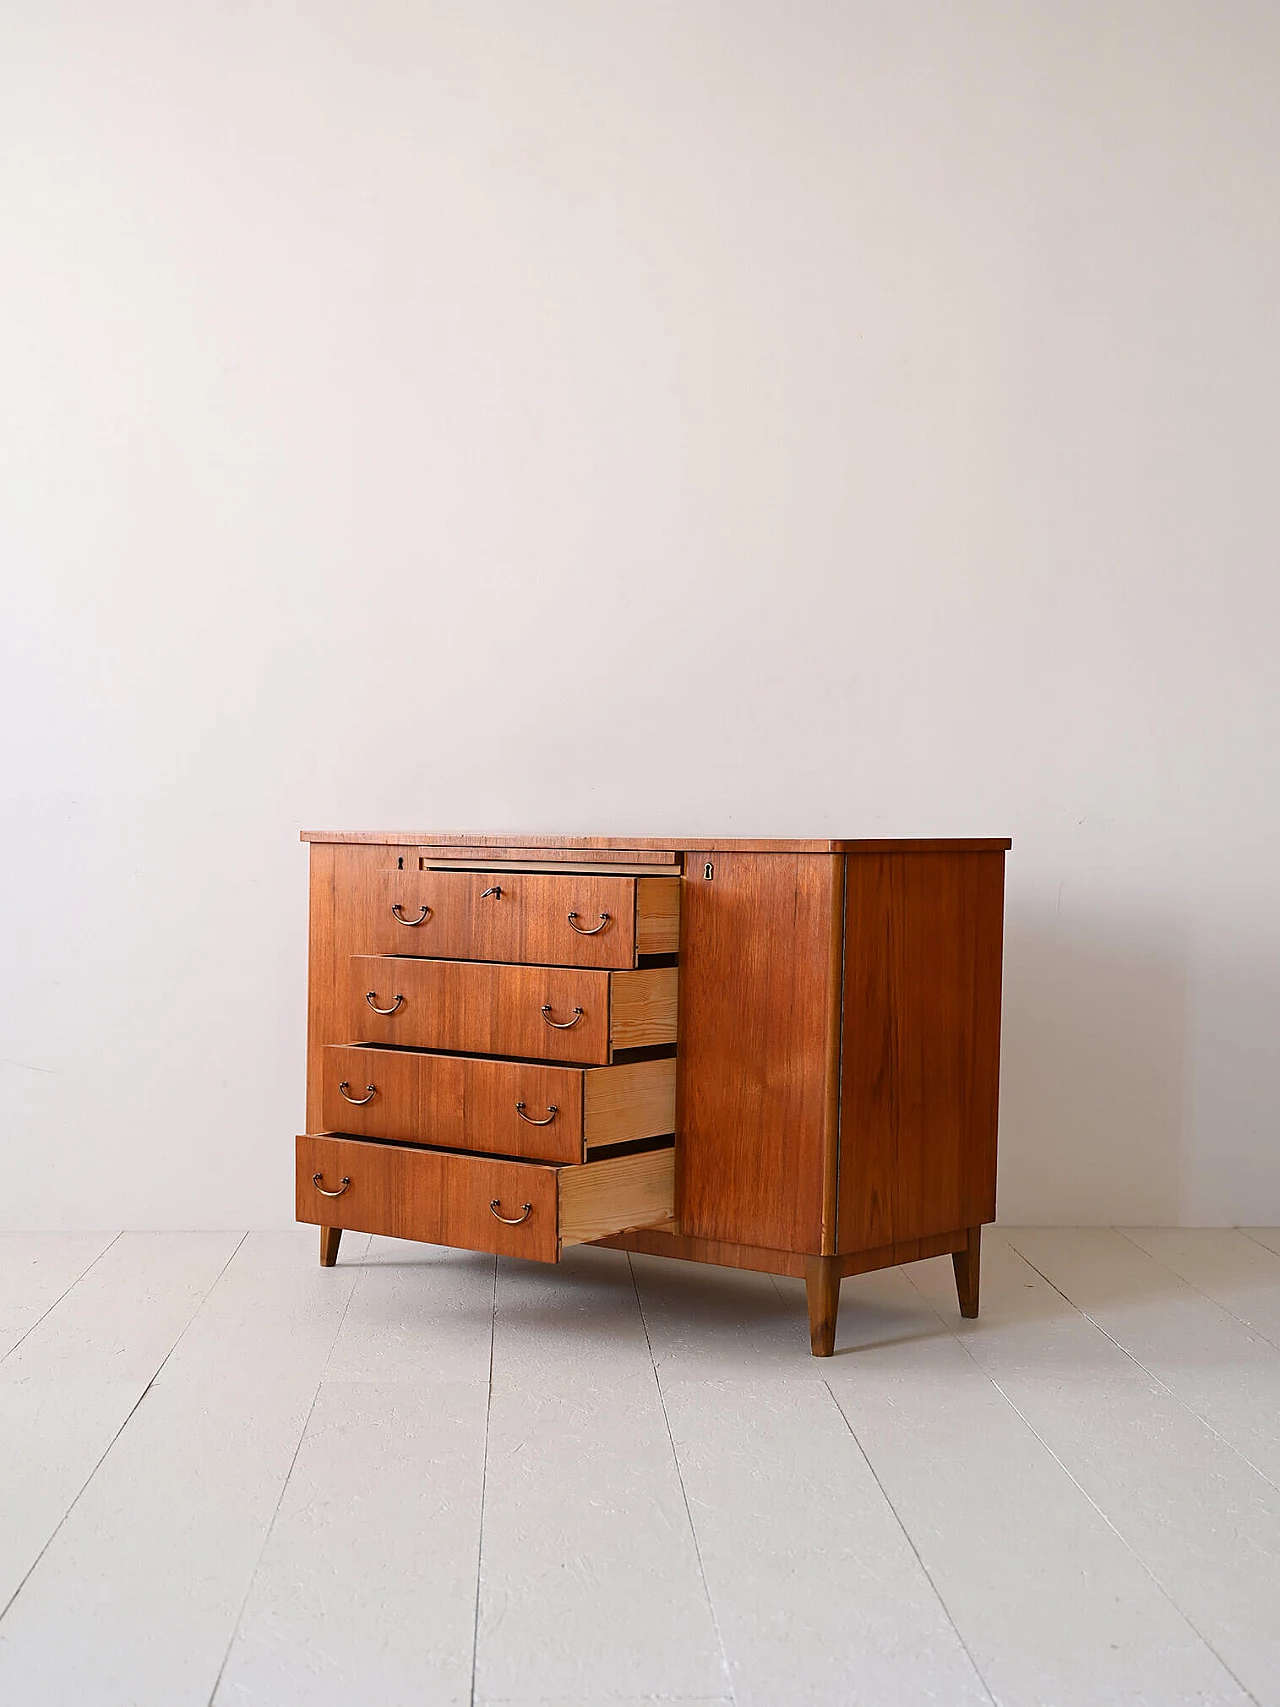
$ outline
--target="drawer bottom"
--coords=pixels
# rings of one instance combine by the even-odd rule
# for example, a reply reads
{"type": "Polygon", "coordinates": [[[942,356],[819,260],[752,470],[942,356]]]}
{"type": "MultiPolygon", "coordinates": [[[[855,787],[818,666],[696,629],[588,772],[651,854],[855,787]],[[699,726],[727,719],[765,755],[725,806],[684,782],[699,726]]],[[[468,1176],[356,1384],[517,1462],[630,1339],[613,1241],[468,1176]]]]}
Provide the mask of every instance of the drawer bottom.
{"type": "Polygon", "coordinates": [[[297,1219],[301,1222],[550,1262],[558,1261],[562,1248],[635,1228],[660,1226],[674,1217],[674,1148],[655,1150],[583,1163],[559,1166],[326,1136],[304,1135],[297,1137],[297,1219]]]}

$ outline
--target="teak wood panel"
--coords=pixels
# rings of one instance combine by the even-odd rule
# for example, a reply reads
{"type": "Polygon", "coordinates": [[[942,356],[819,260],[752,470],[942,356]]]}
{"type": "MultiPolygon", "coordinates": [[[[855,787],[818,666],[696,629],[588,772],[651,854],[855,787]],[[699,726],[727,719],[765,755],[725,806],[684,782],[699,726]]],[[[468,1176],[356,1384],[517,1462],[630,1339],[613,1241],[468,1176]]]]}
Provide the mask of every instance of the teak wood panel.
{"type": "Polygon", "coordinates": [[[640,954],[670,954],[678,947],[680,879],[675,876],[637,878],[633,876],[393,869],[374,873],[367,893],[352,892],[347,903],[367,914],[358,928],[367,952],[536,965],[631,968],[640,954]]]}
{"type": "MultiPolygon", "coordinates": [[[[654,1228],[634,1230],[594,1241],[609,1248],[802,1278],[808,1258],[799,1253],[687,1236],[675,1229],[654,1228]]],[[[950,1253],[967,1251],[971,1242],[972,1230],[960,1229],[936,1236],[858,1252],[840,1254],[833,1259],[842,1278],[950,1253]]]]}
{"type": "Polygon", "coordinates": [[[511,857],[535,848],[550,857],[559,850],[580,858],[590,850],[636,855],[655,850],[673,858],[682,850],[773,853],[918,852],[959,851],[1003,851],[1012,846],[1008,838],[856,839],[726,838],[625,838],[557,836],[492,836],[430,832],[356,832],[304,831],[299,834],[302,842],[410,847],[439,851],[462,849],[511,857]]]}
{"type": "Polygon", "coordinates": [[[849,859],[847,868],[838,1226],[840,1252],[882,1248],[994,1220],[1003,908],[1003,853],[883,854],[849,859]]]}
{"type": "Polygon", "coordinates": [[[499,1055],[607,1065],[614,1050],[672,1043],[676,1041],[678,973],[675,967],[617,971],[577,968],[511,966],[480,962],[358,955],[350,958],[341,981],[346,1003],[344,1041],[379,1043],[472,1054],[499,1055]],[[376,1014],[367,998],[372,992],[380,1009],[397,1005],[394,1014],[376,1014]],[[545,1004],[551,1008],[548,1024],[541,1011],[545,1004]]]}
{"type": "Polygon", "coordinates": [[[799,1278],[803,1277],[806,1258],[798,1253],[682,1235],[677,1229],[638,1229],[593,1241],[608,1248],[799,1278]]]}
{"type": "Polygon", "coordinates": [[[530,1162],[507,1161],[312,1135],[297,1138],[297,1217],[299,1221],[544,1261],[556,1261],[559,1254],[557,1168],[530,1162]],[[515,1220],[531,1205],[520,1226],[499,1222],[489,1205],[495,1199],[501,1215],[515,1220]],[[318,1172],[321,1187],[342,1193],[336,1198],[323,1197],[312,1180],[318,1172]]]}
{"type": "Polygon", "coordinates": [[[610,973],[611,1037],[614,1050],[655,1047],[673,1043],[677,1040],[679,973],[675,967],[610,973]]]}
{"type": "Polygon", "coordinates": [[[588,1150],[651,1136],[674,1134],[676,1125],[677,1062],[673,1057],[621,1064],[606,1068],[584,1069],[583,1116],[584,1137],[588,1150]]]}
{"type": "Polygon", "coordinates": [[[827,1145],[835,1143],[831,1008],[840,1000],[832,935],[839,930],[840,862],[830,855],[735,854],[722,848],[693,863],[686,875],[682,912],[678,1201],[681,1231],[700,1238],[816,1254],[822,1250],[827,1145]]]}
{"type": "Polygon", "coordinates": [[[448,860],[505,860],[517,862],[532,857],[550,862],[641,864],[650,867],[675,866],[679,857],[673,849],[637,848],[624,843],[610,843],[602,847],[567,847],[525,843],[510,845],[496,843],[480,846],[465,841],[448,845],[416,845],[415,852],[420,858],[448,860]]]}
{"type": "Polygon", "coordinates": [[[375,1048],[327,1047],[322,1127],[328,1131],[432,1146],[567,1163],[584,1161],[582,1069],[375,1048]],[[373,1088],[372,1100],[355,1106],[345,1101],[338,1086],[345,1080],[350,1096],[363,1097],[373,1088]],[[548,1125],[531,1126],[515,1107],[523,1102],[526,1114],[541,1121],[547,1119],[548,1104],[556,1110],[548,1125]]]}
{"type": "Polygon", "coordinates": [[[561,1244],[580,1242],[633,1226],[669,1221],[674,1206],[672,1150],[667,1149],[562,1168],[531,1162],[509,1161],[337,1137],[305,1135],[296,1138],[296,1208],[298,1221],[549,1262],[558,1260],[561,1244]],[[340,1194],[324,1197],[320,1188],[340,1194]]]}
{"type": "Polygon", "coordinates": [[[350,894],[365,887],[374,874],[392,860],[391,849],[380,845],[333,845],[312,842],[310,853],[309,945],[308,989],[307,1127],[312,1132],[323,1129],[322,1105],[324,1078],[323,1046],[330,1043],[358,1041],[349,1024],[348,970],[351,956],[367,946],[360,940],[361,916],[349,903],[350,894]]]}
{"type": "Polygon", "coordinates": [[[559,1233],[562,1246],[593,1241],[624,1228],[641,1228],[670,1222],[674,1214],[674,1152],[671,1148],[617,1157],[559,1170],[559,1233]]]}
{"type": "Polygon", "coordinates": [[[583,1162],[588,1148],[628,1142],[675,1132],[675,1061],[668,1059],[590,1068],[332,1044],[326,1048],[322,1127],[330,1132],[563,1163],[583,1162]]]}

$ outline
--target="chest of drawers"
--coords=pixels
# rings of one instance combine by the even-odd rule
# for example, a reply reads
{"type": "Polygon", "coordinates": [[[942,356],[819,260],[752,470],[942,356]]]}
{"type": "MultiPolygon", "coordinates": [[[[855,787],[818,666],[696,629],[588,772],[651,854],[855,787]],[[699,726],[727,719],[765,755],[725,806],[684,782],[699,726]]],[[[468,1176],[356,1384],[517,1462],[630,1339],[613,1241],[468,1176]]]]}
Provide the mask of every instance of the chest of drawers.
{"type": "Polygon", "coordinates": [[[981,1225],[994,1219],[1005,841],[737,841],[311,833],[307,1132],[297,1139],[297,1219],[320,1225],[322,1264],[334,1263],[343,1228],[554,1262],[566,1245],[585,1242],[806,1278],[813,1353],[831,1354],[842,1276],[951,1252],[962,1313],[977,1314],[981,1225]]]}

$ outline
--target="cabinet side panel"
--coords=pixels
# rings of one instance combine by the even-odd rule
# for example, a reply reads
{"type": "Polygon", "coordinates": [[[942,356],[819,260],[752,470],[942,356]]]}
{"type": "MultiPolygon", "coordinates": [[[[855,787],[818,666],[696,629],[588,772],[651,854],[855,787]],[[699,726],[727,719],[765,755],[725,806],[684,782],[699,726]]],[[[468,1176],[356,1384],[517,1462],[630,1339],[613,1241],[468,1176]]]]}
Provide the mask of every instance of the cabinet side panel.
{"type": "Polygon", "coordinates": [[[375,845],[343,845],[311,843],[308,988],[307,1132],[322,1132],[323,1048],[328,1044],[353,1042],[348,1019],[346,968],[349,957],[365,948],[366,922],[357,900],[368,886],[361,880],[370,872],[396,865],[395,850],[375,845]]]}
{"type": "Polygon", "coordinates": [[[846,875],[846,929],[842,1037],[838,1249],[843,1253],[903,1243],[994,1220],[995,1200],[1004,873],[1003,852],[849,856],[846,875]]]}
{"type": "Polygon", "coordinates": [[[830,940],[838,915],[839,856],[710,852],[687,861],[682,907],[679,1046],[678,1209],[683,1235],[816,1254],[822,1250],[825,1163],[830,1119],[831,1008],[840,998],[830,940]]]}

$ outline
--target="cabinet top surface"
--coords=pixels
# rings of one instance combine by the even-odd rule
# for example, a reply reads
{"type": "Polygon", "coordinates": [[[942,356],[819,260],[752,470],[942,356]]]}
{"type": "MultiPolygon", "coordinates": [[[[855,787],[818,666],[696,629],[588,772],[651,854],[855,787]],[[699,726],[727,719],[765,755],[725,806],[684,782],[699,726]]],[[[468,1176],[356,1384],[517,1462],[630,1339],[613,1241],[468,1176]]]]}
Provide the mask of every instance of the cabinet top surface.
{"type": "Polygon", "coordinates": [[[759,852],[786,854],[822,854],[892,852],[1005,851],[1013,844],[1006,838],[897,839],[893,838],[841,839],[826,838],[806,839],[750,837],[618,837],[510,834],[506,835],[443,832],[302,831],[302,842],[415,846],[435,848],[557,850],[609,850],[759,852]]]}

